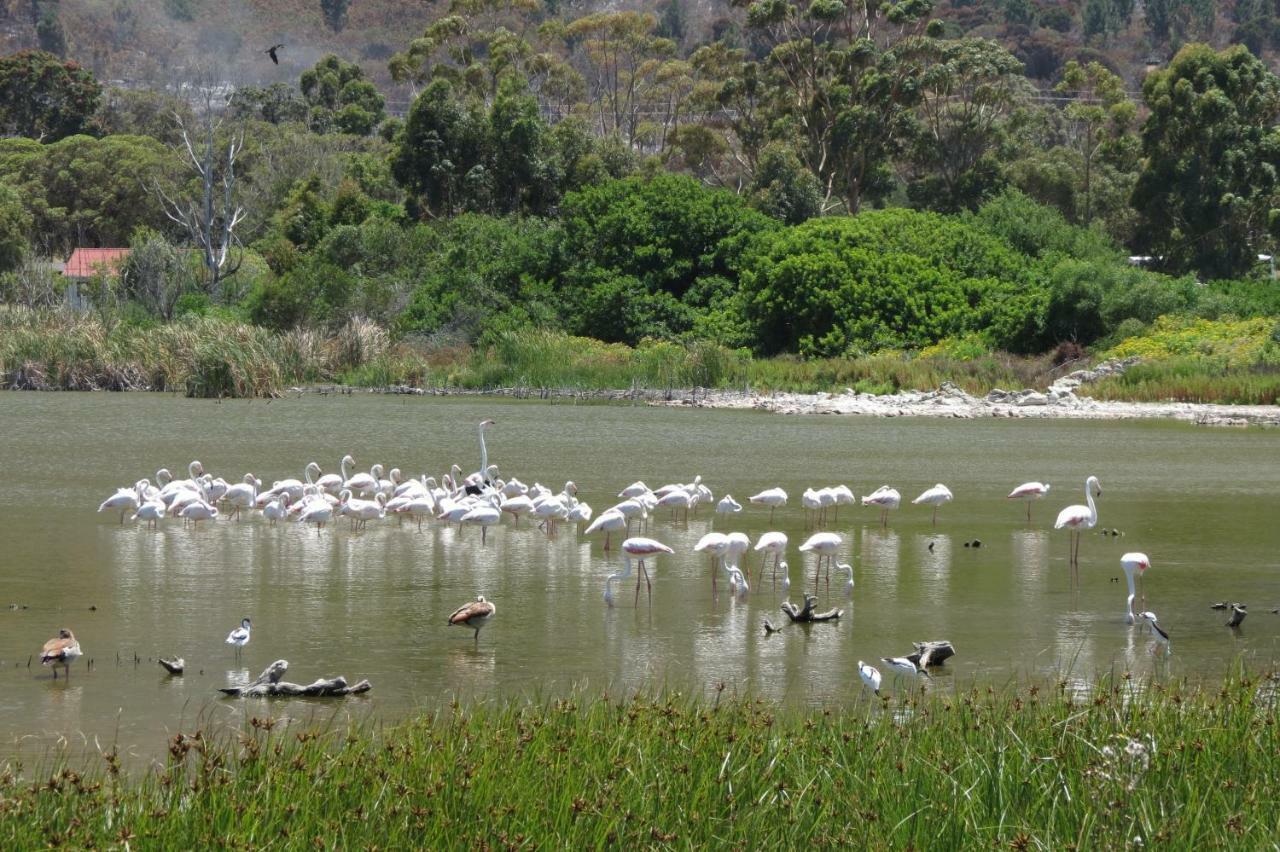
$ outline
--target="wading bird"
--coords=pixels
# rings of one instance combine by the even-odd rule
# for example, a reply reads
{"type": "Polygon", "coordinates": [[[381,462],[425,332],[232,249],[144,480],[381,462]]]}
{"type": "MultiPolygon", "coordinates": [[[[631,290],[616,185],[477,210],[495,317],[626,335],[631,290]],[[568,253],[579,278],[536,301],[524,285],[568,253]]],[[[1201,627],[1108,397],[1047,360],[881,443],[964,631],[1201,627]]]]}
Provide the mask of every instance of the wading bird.
{"type": "Polygon", "coordinates": [[[847,574],[847,580],[844,588],[846,595],[852,595],[854,590],[854,582],[852,570],[852,566],[848,563],[838,563],[835,565],[837,572],[843,572],[847,574]]]}
{"type": "Polygon", "coordinates": [[[57,680],[57,668],[62,667],[68,679],[70,666],[74,661],[82,655],[81,649],[71,630],[64,628],[59,630],[59,636],[44,643],[41,655],[41,663],[51,668],[53,672],[53,678],[57,680]]]}
{"type": "Polygon", "coordinates": [[[100,504],[98,511],[100,513],[109,509],[119,511],[119,523],[123,524],[125,514],[129,512],[136,512],[139,507],[139,499],[137,489],[136,488],[120,488],[115,493],[100,504]]]}
{"type": "Polygon", "coordinates": [[[1047,495],[1051,487],[1049,484],[1036,481],[1031,481],[1019,485],[1008,495],[1007,499],[1019,499],[1027,502],[1027,522],[1031,521],[1031,502],[1040,499],[1047,495]]]}
{"type": "Polygon", "coordinates": [[[901,498],[900,493],[896,490],[887,485],[883,485],[870,495],[864,496],[861,501],[863,506],[875,505],[881,508],[881,527],[887,527],[888,511],[899,509],[901,498]]]}
{"type": "Polygon", "coordinates": [[[939,483],[925,491],[912,501],[913,505],[931,505],[933,509],[933,525],[936,526],[937,511],[939,507],[953,499],[952,492],[943,484],[939,483]]]}
{"type": "Polygon", "coordinates": [[[753,549],[758,552],[763,551],[763,555],[760,566],[760,577],[762,581],[764,565],[769,561],[769,555],[774,556],[772,582],[776,585],[778,568],[782,557],[785,553],[788,543],[788,537],[785,533],[778,531],[770,531],[762,534],[753,549]]]}
{"type": "Polygon", "coordinates": [[[864,686],[872,691],[875,695],[879,696],[882,679],[881,673],[873,666],[859,659],[858,667],[861,680],[864,686]]]}
{"type": "Polygon", "coordinates": [[[606,531],[606,538],[603,548],[606,552],[611,549],[611,536],[613,532],[626,530],[628,523],[626,516],[615,509],[608,509],[595,518],[584,531],[584,535],[591,535],[600,531],[606,531]]]}
{"type": "Polygon", "coordinates": [[[1101,496],[1100,483],[1096,476],[1088,476],[1085,485],[1085,489],[1087,505],[1074,505],[1066,507],[1058,514],[1054,529],[1070,529],[1070,545],[1069,565],[1073,570],[1073,576],[1078,577],[1078,561],[1080,537],[1083,530],[1092,529],[1097,523],[1098,515],[1094,500],[1094,495],[1101,496]]]}
{"type": "Polygon", "coordinates": [[[652,602],[651,582],[645,564],[645,558],[662,554],[670,554],[674,552],[671,548],[653,539],[642,537],[633,537],[625,540],[622,545],[624,561],[624,571],[610,575],[606,580],[605,601],[613,606],[612,583],[630,576],[632,572],[631,557],[638,557],[638,572],[636,576],[635,601],[637,605],[641,577],[645,582],[648,591],[650,606],[652,602]]]}
{"type": "Polygon", "coordinates": [[[787,494],[785,490],[780,487],[777,487],[768,489],[750,497],[749,503],[766,505],[770,507],[770,522],[772,523],[774,511],[780,506],[785,506],[787,501],[787,494]]]}
{"type": "Polygon", "coordinates": [[[241,654],[243,647],[249,643],[251,636],[251,620],[247,617],[242,619],[240,626],[234,629],[229,633],[225,642],[234,646],[237,657],[241,654]]]}
{"type": "Polygon", "coordinates": [[[829,590],[829,577],[832,563],[837,550],[843,543],[843,539],[838,533],[824,532],[812,534],[799,548],[800,552],[813,551],[819,555],[815,567],[815,596],[817,591],[819,576],[824,559],[827,563],[827,585],[829,590]]]}
{"type": "Polygon", "coordinates": [[[1150,626],[1155,637],[1157,646],[1166,654],[1170,653],[1171,649],[1170,642],[1170,636],[1158,623],[1157,617],[1155,613],[1150,611],[1144,611],[1140,615],[1150,626]]]}
{"type": "Polygon", "coordinates": [[[696,552],[709,554],[711,572],[713,595],[717,592],[717,566],[722,565],[729,546],[729,537],[721,532],[709,532],[703,536],[692,549],[696,552]]]}
{"type": "Polygon", "coordinates": [[[478,645],[478,636],[480,629],[492,619],[496,612],[496,606],[481,595],[475,600],[467,603],[455,610],[449,617],[448,622],[449,626],[463,626],[473,628],[475,641],[478,645]]]}
{"type": "Polygon", "coordinates": [[[894,657],[892,658],[882,658],[882,662],[889,666],[895,672],[895,677],[900,676],[912,676],[921,675],[928,677],[928,673],[911,660],[905,657],[894,657]]]}
{"type": "MultiPolygon", "coordinates": [[[[1135,618],[1133,606],[1135,598],[1135,570],[1140,584],[1144,571],[1150,567],[1150,561],[1145,553],[1135,552],[1125,553],[1121,558],[1121,566],[1125,573],[1128,587],[1128,595],[1126,609],[1126,623],[1135,624],[1135,618]]],[[[1141,605],[1145,605],[1145,597],[1143,593],[1141,605]]]]}

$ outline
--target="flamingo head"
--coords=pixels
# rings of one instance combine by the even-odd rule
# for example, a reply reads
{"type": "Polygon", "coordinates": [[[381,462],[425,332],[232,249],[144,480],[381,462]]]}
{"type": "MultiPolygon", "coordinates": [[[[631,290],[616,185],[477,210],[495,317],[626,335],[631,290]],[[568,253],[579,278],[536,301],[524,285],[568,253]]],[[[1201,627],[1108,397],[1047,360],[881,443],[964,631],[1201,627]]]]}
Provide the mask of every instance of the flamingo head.
{"type": "Polygon", "coordinates": [[[495,425],[495,421],[491,419],[485,419],[479,423],[479,428],[483,430],[493,425],[495,425]]]}

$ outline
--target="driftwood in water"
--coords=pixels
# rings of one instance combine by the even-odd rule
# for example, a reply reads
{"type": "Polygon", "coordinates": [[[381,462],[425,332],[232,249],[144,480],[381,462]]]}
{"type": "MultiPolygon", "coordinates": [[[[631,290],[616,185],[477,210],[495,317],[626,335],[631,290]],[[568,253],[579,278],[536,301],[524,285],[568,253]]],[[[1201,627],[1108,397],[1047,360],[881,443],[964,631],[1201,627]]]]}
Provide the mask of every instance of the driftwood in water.
{"type": "Polygon", "coordinates": [[[344,677],[320,678],[307,686],[281,681],[289,665],[286,660],[277,660],[265,669],[261,675],[251,683],[238,687],[221,688],[222,693],[235,697],[264,697],[287,696],[320,697],[338,697],[366,692],[371,689],[371,684],[366,680],[362,680],[354,685],[349,685],[344,677]]]}
{"type": "Polygon", "coordinates": [[[905,656],[922,670],[932,666],[940,666],[949,658],[956,654],[951,642],[944,640],[913,643],[916,652],[905,656]]]}
{"type": "Polygon", "coordinates": [[[161,657],[158,660],[159,665],[163,667],[170,675],[182,675],[184,671],[184,659],[180,657],[168,658],[161,657]]]}
{"type": "Polygon", "coordinates": [[[830,621],[837,619],[842,615],[842,610],[834,609],[821,613],[815,613],[813,609],[817,600],[816,596],[805,594],[804,599],[804,607],[800,610],[790,601],[784,602],[781,607],[782,611],[787,614],[792,622],[807,623],[830,621]]]}
{"type": "Polygon", "coordinates": [[[1243,621],[1247,615],[1247,605],[1237,602],[1220,601],[1211,605],[1211,609],[1222,610],[1230,610],[1230,616],[1228,622],[1224,626],[1234,627],[1238,627],[1243,621]]]}

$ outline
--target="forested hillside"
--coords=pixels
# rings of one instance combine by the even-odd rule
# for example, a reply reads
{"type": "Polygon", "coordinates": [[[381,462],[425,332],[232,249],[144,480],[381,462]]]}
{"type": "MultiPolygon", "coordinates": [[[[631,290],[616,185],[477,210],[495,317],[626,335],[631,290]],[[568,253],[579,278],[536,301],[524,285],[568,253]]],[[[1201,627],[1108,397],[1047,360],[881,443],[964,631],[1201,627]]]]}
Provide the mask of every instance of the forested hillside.
{"type": "MultiPolygon", "coordinates": [[[[1280,336],[1262,320],[1280,314],[1267,262],[1280,234],[1280,82],[1268,67],[1269,41],[1217,47],[1238,24],[1269,28],[1271,5],[1204,8],[1193,3],[967,4],[904,0],[873,9],[847,0],[756,0],[750,3],[600,11],[527,0],[453,0],[401,7],[285,4],[226,6],[166,0],[135,21],[136,4],[40,3],[7,7],[9,34],[25,32],[47,48],[0,56],[0,292],[7,302],[43,312],[71,300],[50,265],[80,247],[131,247],[127,262],[77,286],[75,304],[91,306],[100,362],[118,363],[148,327],[194,317],[216,338],[294,335],[297,375],[421,381],[429,365],[559,346],[559,334],[598,361],[595,345],[682,346],[725,366],[749,357],[856,358],[885,352],[968,361],[995,351],[1064,361],[1144,338],[1146,355],[1189,360],[1192,371],[1242,369],[1267,378],[1244,398],[1275,395],[1280,336]],[[175,58],[157,65],[165,85],[104,80],[91,69],[131,56],[159,61],[148,40],[165,31],[175,58]],[[125,29],[118,39],[74,34],[92,8],[125,29]],[[306,342],[351,332],[338,357],[306,342]],[[79,64],[76,45],[106,53],[79,64]],[[253,25],[253,42],[225,35],[253,25]],[[1225,345],[1246,328],[1246,349],[1225,345]],[[222,334],[217,323],[248,324],[222,334]]],[[[84,349],[48,351],[9,335],[0,344],[0,369],[82,376],[56,366],[84,349]]]]}

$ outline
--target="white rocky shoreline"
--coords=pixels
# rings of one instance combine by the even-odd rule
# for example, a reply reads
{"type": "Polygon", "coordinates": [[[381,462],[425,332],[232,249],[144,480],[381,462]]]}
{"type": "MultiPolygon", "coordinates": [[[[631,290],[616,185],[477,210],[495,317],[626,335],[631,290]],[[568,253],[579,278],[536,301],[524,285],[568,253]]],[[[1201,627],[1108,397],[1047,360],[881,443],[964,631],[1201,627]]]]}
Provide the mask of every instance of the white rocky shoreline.
{"type": "Polygon", "coordinates": [[[1212,426],[1280,426],[1280,406],[1203,404],[1171,401],[1147,403],[1096,400],[1082,394],[1082,387],[1093,381],[1120,372],[1136,361],[1107,361],[1089,370],[1078,370],[1058,379],[1044,391],[1027,389],[1017,391],[993,390],[984,397],[975,397],[949,382],[932,391],[905,391],[888,395],[872,395],[847,389],[841,394],[823,393],[808,394],[790,393],[759,394],[701,389],[691,396],[652,403],[730,409],[753,409],[785,414],[832,414],[882,417],[1013,418],[1040,418],[1097,420],[1168,419],[1212,426]]]}

